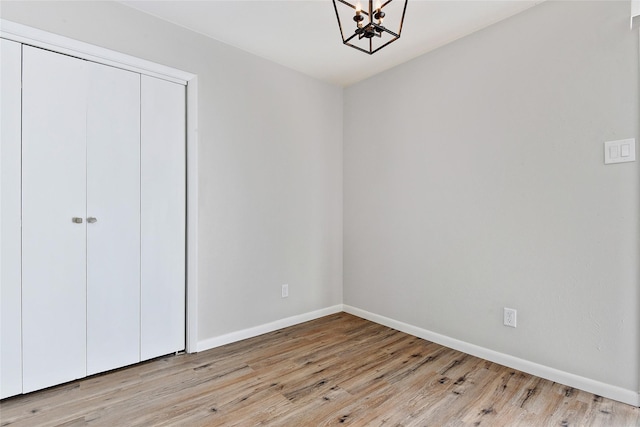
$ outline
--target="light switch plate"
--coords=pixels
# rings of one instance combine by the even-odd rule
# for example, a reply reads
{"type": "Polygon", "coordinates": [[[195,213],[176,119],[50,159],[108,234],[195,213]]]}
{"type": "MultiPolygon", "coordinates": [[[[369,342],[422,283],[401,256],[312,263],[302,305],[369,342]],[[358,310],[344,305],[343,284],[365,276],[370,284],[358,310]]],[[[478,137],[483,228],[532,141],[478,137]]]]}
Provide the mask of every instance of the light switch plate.
{"type": "Polygon", "coordinates": [[[604,142],[604,160],[605,164],[609,164],[627,162],[632,162],[636,160],[635,138],[628,139],[604,142]]]}

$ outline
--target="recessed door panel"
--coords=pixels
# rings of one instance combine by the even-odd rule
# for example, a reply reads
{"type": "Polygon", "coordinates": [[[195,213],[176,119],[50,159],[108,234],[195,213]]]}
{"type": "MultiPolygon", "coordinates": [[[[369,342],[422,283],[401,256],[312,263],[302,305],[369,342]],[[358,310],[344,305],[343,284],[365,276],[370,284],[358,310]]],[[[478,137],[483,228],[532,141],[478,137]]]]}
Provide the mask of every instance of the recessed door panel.
{"type": "Polygon", "coordinates": [[[185,88],[181,85],[142,75],[141,98],[141,230],[141,356],[143,360],[185,349],[185,223],[186,201],[185,98],[185,88]]]}
{"type": "Polygon", "coordinates": [[[135,363],[140,360],[140,75],[135,73],[99,64],[89,63],[90,73],[87,118],[87,367],[88,375],[135,363]]]}
{"type": "Polygon", "coordinates": [[[86,198],[86,152],[85,148],[86,120],[87,62],[47,51],[25,46],[23,50],[23,87],[22,196],[22,269],[23,379],[24,393],[86,376],[86,293],[85,289],[86,271],[86,198]]]}

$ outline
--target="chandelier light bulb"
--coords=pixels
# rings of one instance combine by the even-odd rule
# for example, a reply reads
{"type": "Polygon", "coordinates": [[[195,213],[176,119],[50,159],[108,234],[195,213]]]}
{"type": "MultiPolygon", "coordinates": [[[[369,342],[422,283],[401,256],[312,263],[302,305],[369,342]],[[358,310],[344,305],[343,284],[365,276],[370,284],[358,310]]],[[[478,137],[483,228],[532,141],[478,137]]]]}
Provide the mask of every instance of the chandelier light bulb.
{"type": "Polygon", "coordinates": [[[385,14],[386,13],[381,10],[382,7],[379,0],[377,1],[376,2],[376,11],[374,15],[374,17],[377,21],[377,25],[382,25],[385,14]]]}
{"type": "Polygon", "coordinates": [[[364,18],[361,13],[362,9],[361,4],[357,2],[355,9],[355,15],[353,18],[357,25],[357,28],[360,29],[363,27],[363,22],[364,18]]]}

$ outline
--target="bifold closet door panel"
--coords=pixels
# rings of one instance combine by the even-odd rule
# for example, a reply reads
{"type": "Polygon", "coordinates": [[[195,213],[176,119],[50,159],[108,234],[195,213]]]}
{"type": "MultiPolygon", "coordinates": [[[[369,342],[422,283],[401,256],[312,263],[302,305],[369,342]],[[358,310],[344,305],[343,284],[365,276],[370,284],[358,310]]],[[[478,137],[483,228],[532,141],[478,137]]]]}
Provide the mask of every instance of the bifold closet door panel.
{"type": "Polygon", "coordinates": [[[140,358],[140,74],[94,63],[89,63],[89,84],[87,108],[87,356],[87,376],[138,362],[140,358]]]}
{"type": "Polygon", "coordinates": [[[23,391],[27,392],[86,376],[86,223],[85,219],[86,203],[86,143],[87,62],[36,48],[23,46],[23,118],[22,161],[22,280],[23,368],[23,391]]]}
{"type": "Polygon", "coordinates": [[[141,98],[141,225],[141,359],[144,360],[185,349],[185,231],[186,195],[185,86],[142,75],[141,98]]]}
{"type": "Polygon", "coordinates": [[[0,39],[1,68],[0,87],[1,98],[0,139],[0,209],[1,258],[0,267],[0,399],[22,393],[21,315],[21,230],[20,226],[21,214],[21,152],[21,43],[0,39]]]}

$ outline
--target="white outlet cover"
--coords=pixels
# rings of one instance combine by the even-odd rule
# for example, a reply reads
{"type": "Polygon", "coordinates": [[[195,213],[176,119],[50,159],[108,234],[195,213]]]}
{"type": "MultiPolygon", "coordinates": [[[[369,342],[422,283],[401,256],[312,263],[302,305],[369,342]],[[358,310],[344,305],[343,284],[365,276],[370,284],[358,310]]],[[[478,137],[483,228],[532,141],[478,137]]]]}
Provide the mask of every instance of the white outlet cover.
{"type": "Polygon", "coordinates": [[[506,326],[516,328],[517,326],[517,310],[505,307],[504,309],[503,316],[503,324],[506,326]]]}
{"type": "Polygon", "coordinates": [[[604,143],[604,164],[612,164],[626,162],[632,162],[636,160],[635,137],[630,139],[612,141],[608,141],[604,143]]]}

